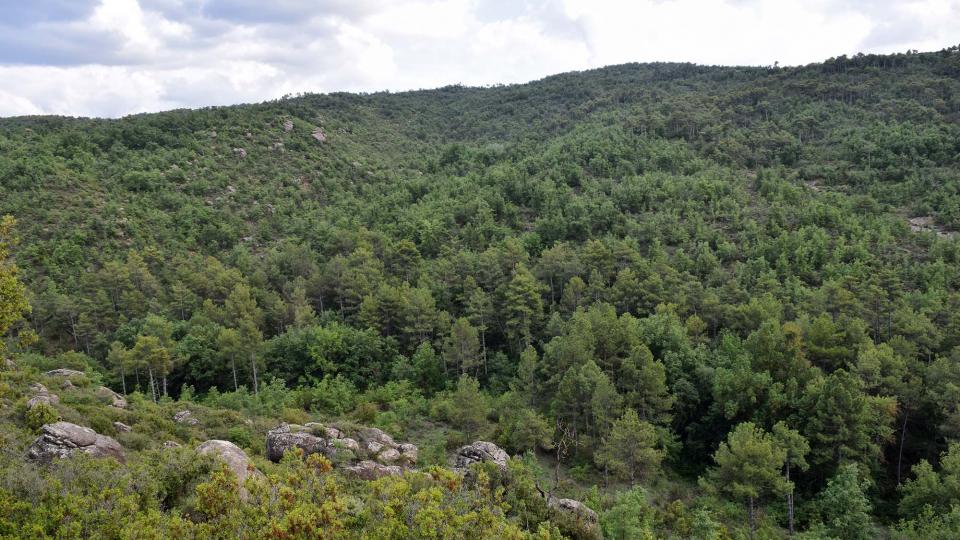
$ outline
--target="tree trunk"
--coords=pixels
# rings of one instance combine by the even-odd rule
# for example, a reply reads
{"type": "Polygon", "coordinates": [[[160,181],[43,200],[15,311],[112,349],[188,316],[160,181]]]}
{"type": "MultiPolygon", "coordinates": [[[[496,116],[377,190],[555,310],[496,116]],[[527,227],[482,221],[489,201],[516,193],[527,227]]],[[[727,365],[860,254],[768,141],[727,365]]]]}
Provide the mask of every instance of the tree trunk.
{"type": "Polygon", "coordinates": [[[755,531],[755,519],[754,500],[753,496],[750,496],[748,505],[749,509],[749,518],[750,534],[750,538],[753,539],[755,531]]]}
{"type": "Polygon", "coordinates": [[[255,355],[251,354],[250,358],[252,370],[253,385],[254,387],[255,395],[258,395],[258,384],[256,362],[255,355]]]}
{"type": "Polygon", "coordinates": [[[236,370],[235,361],[233,357],[231,355],[231,367],[233,378],[235,392],[236,390],[237,392],[238,388],[237,372],[236,370]]]}
{"type": "MultiPolygon", "coordinates": [[[[791,536],[794,534],[794,494],[792,489],[788,492],[787,497],[788,523],[788,531],[791,536]]],[[[785,476],[787,481],[790,482],[790,466],[788,461],[785,469],[786,473],[785,476]]]]}
{"type": "Polygon", "coordinates": [[[151,393],[152,400],[157,403],[156,386],[151,366],[148,366],[149,381],[151,393]]]}
{"type": "Polygon", "coordinates": [[[907,427],[908,418],[909,414],[905,408],[904,413],[904,418],[901,431],[900,441],[898,454],[897,471],[897,481],[898,487],[901,483],[902,457],[907,427]]]}
{"type": "Polygon", "coordinates": [[[127,390],[125,382],[125,371],[123,366],[123,362],[121,360],[120,364],[121,376],[123,393],[126,397],[127,393],[127,390]]]}

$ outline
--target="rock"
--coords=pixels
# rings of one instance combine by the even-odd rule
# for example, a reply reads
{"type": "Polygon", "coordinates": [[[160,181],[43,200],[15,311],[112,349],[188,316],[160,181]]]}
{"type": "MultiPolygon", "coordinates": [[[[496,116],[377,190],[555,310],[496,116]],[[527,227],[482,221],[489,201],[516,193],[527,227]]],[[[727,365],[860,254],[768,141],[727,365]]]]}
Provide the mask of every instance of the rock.
{"type": "MultiPolygon", "coordinates": [[[[339,429],[331,427],[323,427],[322,429],[326,437],[330,439],[340,439],[344,438],[344,434],[339,429]]],[[[311,424],[307,424],[308,428],[311,424]]]]}
{"type": "Polygon", "coordinates": [[[328,449],[332,449],[335,456],[337,450],[349,450],[355,456],[361,455],[361,449],[359,444],[355,439],[349,438],[331,439],[328,444],[328,449]]]}
{"type": "Polygon", "coordinates": [[[50,393],[44,385],[40,383],[35,383],[30,386],[30,388],[35,394],[26,404],[27,408],[31,409],[42,403],[51,406],[59,404],[60,400],[58,395],[50,393]]]}
{"type": "Polygon", "coordinates": [[[283,128],[285,132],[289,132],[293,130],[294,126],[293,122],[290,120],[285,120],[283,124],[283,128]]]}
{"type": "Polygon", "coordinates": [[[375,480],[387,476],[399,476],[403,474],[403,469],[397,466],[390,466],[381,464],[374,461],[364,460],[355,465],[344,467],[344,471],[355,475],[364,480],[375,480]]]}
{"type": "Polygon", "coordinates": [[[594,511],[579,501],[571,499],[562,499],[552,498],[547,501],[549,507],[560,512],[569,514],[581,521],[590,526],[596,526],[598,522],[598,516],[594,511]]]}
{"type": "Polygon", "coordinates": [[[168,449],[175,448],[180,448],[181,446],[180,444],[174,441],[168,440],[169,441],[165,441],[162,445],[162,448],[168,449]]]}
{"type": "Polygon", "coordinates": [[[190,425],[195,425],[199,424],[199,420],[193,417],[191,411],[187,410],[183,410],[176,413],[173,417],[174,422],[190,425]]]}
{"type": "Polygon", "coordinates": [[[245,158],[247,155],[246,149],[242,148],[234,148],[232,149],[234,156],[235,156],[241,159],[245,158]]]}
{"type": "Polygon", "coordinates": [[[484,441],[475,441],[474,443],[464,446],[457,450],[455,457],[455,468],[460,469],[467,469],[470,465],[480,462],[493,462],[502,470],[507,469],[507,462],[510,458],[506,452],[496,445],[492,443],[484,441]]]}
{"type": "Polygon", "coordinates": [[[47,376],[59,377],[63,377],[84,376],[85,374],[84,372],[76,370],[64,368],[59,368],[46,372],[47,376]]]}
{"type": "Polygon", "coordinates": [[[247,140],[251,140],[253,138],[253,134],[250,132],[246,132],[245,137],[247,140]]]}
{"type": "Polygon", "coordinates": [[[275,151],[280,151],[284,149],[284,144],[281,142],[274,142],[272,146],[272,150],[275,151]]]}
{"type": "Polygon", "coordinates": [[[4,362],[3,363],[6,370],[16,370],[18,366],[17,365],[11,358],[4,358],[4,362]]]}
{"type": "Polygon", "coordinates": [[[381,452],[385,447],[384,445],[378,442],[374,441],[369,441],[371,442],[366,443],[366,449],[370,454],[375,455],[381,452]]]}
{"type": "Polygon", "coordinates": [[[75,386],[68,378],[61,383],[61,388],[66,389],[71,389],[75,388],[75,386]]]}
{"type": "Polygon", "coordinates": [[[305,456],[314,453],[324,453],[328,446],[327,441],[322,438],[302,430],[302,426],[293,426],[285,424],[268,432],[266,439],[266,450],[267,458],[274,462],[279,462],[286,451],[295,448],[299,448],[303,450],[305,456]]]}
{"type": "Polygon", "coordinates": [[[208,440],[201,444],[197,448],[197,452],[202,455],[211,455],[223,461],[234,474],[240,486],[241,497],[245,498],[247,493],[243,486],[244,483],[248,477],[262,478],[263,474],[257,470],[249,458],[243,450],[231,442],[222,440],[208,440]]]}
{"type": "Polygon", "coordinates": [[[383,446],[392,447],[396,446],[394,439],[389,435],[377,428],[370,427],[361,429],[359,435],[361,441],[365,443],[375,442],[383,446]]]}
{"type": "Polygon", "coordinates": [[[109,399],[111,402],[111,406],[120,409],[126,409],[128,406],[127,400],[121,395],[106,387],[102,386],[95,391],[96,396],[102,399],[109,399]]]}
{"type": "Polygon", "coordinates": [[[418,447],[410,443],[405,443],[398,446],[401,455],[401,459],[406,465],[411,466],[415,465],[418,460],[418,447]]]}
{"type": "Polygon", "coordinates": [[[323,143],[328,139],[323,129],[318,127],[318,128],[314,129],[311,135],[314,139],[321,143],[323,143]]]}
{"type": "Polygon", "coordinates": [[[216,131],[214,130],[210,133],[211,138],[217,138],[218,135],[216,131]]]}
{"type": "Polygon", "coordinates": [[[28,449],[28,458],[45,463],[55,458],[66,458],[78,452],[82,452],[97,457],[111,457],[125,463],[125,456],[122,446],[114,439],[97,433],[89,428],[66,422],[57,422],[52,424],[46,424],[41,429],[41,434],[28,449]]]}
{"type": "Polygon", "coordinates": [[[118,432],[122,432],[124,433],[133,431],[131,427],[121,422],[117,421],[116,421],[112,423],[114,427],[118,432]]]}
{"type": "Polygon", "coordinates": [[[389,464],[395,464],[401,459],[401,455],[399,451],[392,448],[388,448],[377,454],[376,458],[380,463],[389,464]]]}
{"type": "Polygon", "coordinates": [[[51,406],[57,405],[60,401],[58,396],[55,394],[43,393],[35,396],[26,402],[27,409],[32,409],[41,403],[51,406]]]}

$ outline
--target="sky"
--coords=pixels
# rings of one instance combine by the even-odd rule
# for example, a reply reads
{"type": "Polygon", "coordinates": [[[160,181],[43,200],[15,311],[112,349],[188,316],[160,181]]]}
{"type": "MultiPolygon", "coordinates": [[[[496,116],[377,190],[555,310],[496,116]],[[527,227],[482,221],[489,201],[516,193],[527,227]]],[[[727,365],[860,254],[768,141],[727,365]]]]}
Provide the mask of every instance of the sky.
{"type": "Polygon", "coordinates": [[[960,0],[444,0],[0,0],[0,116],[39,114],[109,117],[179,108],[257,102],[303,92],[407,90],[456,84],[481,85],[524,82],[557,73],[629,62],[676,61],[728,65],[800,65],[846,54],[937,50],[960,43],[960,0]]]}

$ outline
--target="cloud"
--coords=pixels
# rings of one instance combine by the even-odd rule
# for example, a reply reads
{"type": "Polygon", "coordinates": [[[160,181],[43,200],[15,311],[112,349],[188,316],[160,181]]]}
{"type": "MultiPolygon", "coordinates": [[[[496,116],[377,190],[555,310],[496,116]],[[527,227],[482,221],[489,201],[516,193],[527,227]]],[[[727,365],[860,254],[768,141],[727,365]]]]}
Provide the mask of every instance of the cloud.
{"type": "Polygon", "coordinates": [[[960,0],[631,0],[154,0],[37,0],[11,3],[0,14],[0,116],[45,113],[110,117],[146,111],[259,101],[297,92],[403,90],[459,83],[474,85],[521,82],[559,72],[633,61],[690,61],[708,64],[803,64],[842,54],[940,49],[960,36],[960,0]]]}

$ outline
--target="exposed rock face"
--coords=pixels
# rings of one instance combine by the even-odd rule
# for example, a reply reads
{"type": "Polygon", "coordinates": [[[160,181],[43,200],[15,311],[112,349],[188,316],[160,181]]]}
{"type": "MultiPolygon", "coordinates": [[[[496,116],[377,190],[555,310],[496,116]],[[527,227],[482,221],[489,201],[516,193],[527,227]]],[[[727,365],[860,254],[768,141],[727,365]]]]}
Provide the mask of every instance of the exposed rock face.
{"type": "Polygon", "coordinates": [[[63,377],[83,376],[86,374],[81,371],[65,368],[59,368],[46,372],[46,376],[63,377]]]}
{"type": "Polygon", "coordinates": [[[289,132],[293,130],[294,126],[293,122],[290,120],[285,120],[283,124],[283,128],[285,132],[289,132]]]}
{"type": "Polygon", "coordinates": [[[328,458],[335,461],[370,461],[381,465],[410,467],[416,464],[418,456],[418,449],[415,445],[407,443],[397,444],[391,436],[376,428],[363,428],[357,433],[356,438],[350,437],[340,429],[315,423],[309,423],[303,426],[286,424],[268,432],[266,441],[267,457],[272,461],[279,461],[287,450],[294,448],[301,448],[306,456],[312,453],[322,453],[328,458]]]}
{"type": "Polygon", "coordinates": [[[106,387],[102,386],[95,391],[96,396],[102,399],[110,399],[112,407],[123,409],[127,409],[128,405],[127,400],[121,395],[106,387]]]}
{"type": "Polygon", "coordinates": [[[55,458],[63,458],[68,457],[78,452],[82,452],[97,457],[112,457],[121,462],[126,461],[122,446],[114,439],[97,433],[89,428],[66,422],[57,422],[45,425],[41,429],[41,434],[28,449],[28,458],[42,462],[48,462],[55,458]]]}
{"type": "Polygon", "coordinates": [[[197,452],[202,455],[212,455],[226,463],[235,476],[240,486],[242,496],[246,497],[246,490],[242,487],[247,478],[251,476],[258,478],[263,477],[262,473],[258,471],[244,451],[231,442],[222,440],[208,440],[201,444],[197,448],[197,452]]]}
{"type": "Polygon", "coordinates": [[[547,501],[548,506],[560,512],[570,514],[578,520],[590,526],[595,526],[598,522],[598,516],[594,511],[579,501],[571,499],[562,499],[552,498],[547,501]]]}
{"type": "Polygon", "coordinates": [[[112,423],[115,429],[119,432],[131,432],[132,428],[129,426],[121,422],[117,421],[112,423]]]}
{"type": "Polygon", "coordinates": [[[462,447],[457,450],[454,459],[454,466],[458,469],[467,469],[470,465],[480,462],[494,462],[500,469],[505,470],[510,456],[502,449],[493,443],[484,441],[475,441],[474,443],[462,447]]]}
{"type": "Polygon", "coordinates": [[[302,426],[286,424],[268,432],[266,439],[266,453],[269,460],[276,462],[280,461],[286,451],[296,448],[302,449],[305,456],[314,453],[324,453],[327,448],[327,441],[304,430],[302,426]]]}
{"type": "Polygon", "coordinates": [[[183,410],[176,413],[173,417],[174,422],[190,425],[195,425],[199,424],[199,420],[193,417],[191,411],[187,410],[183,410]]]}
{"type": "Polygon", "coordinates": [[[317,128],[313,130],[311,135],[314,139],[321,143],[326,142],[327,138],[326,134],[322,128],[317,128]]]}
{"type": "Polygon", "coordinates": [[[39,383],[33,383],[30,388],[36,394],[31,399],[27,401],[26,405],[28,409],[32,409],[41,403],[52,406],[60,403],[58,395],[50,393],[46,387],[39,383]]]}
{"type": "Polygon", "coordinates": [[[403,470],[400,466],[385,465],[369,460],[365,460],[353,465],[345,467],[343,470],[364,480],[375,480],[387,476],[399,476],[403,474],[403,470]]]}

